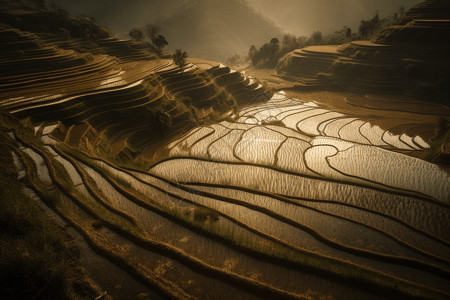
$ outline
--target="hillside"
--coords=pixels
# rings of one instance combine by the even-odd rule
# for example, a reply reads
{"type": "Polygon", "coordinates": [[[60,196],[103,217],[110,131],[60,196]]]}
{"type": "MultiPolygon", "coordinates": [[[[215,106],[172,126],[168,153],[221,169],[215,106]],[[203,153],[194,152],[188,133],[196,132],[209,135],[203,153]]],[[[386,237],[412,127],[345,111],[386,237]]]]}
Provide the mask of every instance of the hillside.
{"type": "Polygon", "coordinates": [[[333,45],[327,46],[310,47],[295,50],[282,59],[277,67],[279,73],[296,77],[300,81],[306,82],[310,81],[323,87],[338,88],[359,93],[387,93],[402,94],[416,98],[430,100],[448,105],[448,97],[450,93],[450,62],[448,57],[449,45],[445,39],[450,33],[450,16],[448,12],[450,8],[450,1],[428,0],[416,5],[402,17],[398,25],[389,26],[381,30],[369,41],[354,41],[338,47],[333,45]]]}
{"type": "Polygon", "coordinates": [[[45,122],[59,123],[60,137],[74,145],[82,144],[90,150],[101,149],[110,155],[128,160],[134,158],[160,139],[175,135],[199,123],[210,122],[242,104],[263,97],[266,92],[262,86],[237,72],[215,62],[197,61],[198,65],[190,63],[179,69],[170,59],[162,59],[150,48],[143,44],[117,38],[109,35],[82,35],[78,37],[77,32],[105,32],[89,19],[71,17],[60,11],[36,9],[26,6],[15,8],[6,1],[2,13],[6,28],[0,31],[2,58],[0,62],[2,79],[1,106],[23,119],[28,118],[34,124],[45,122]],[[40,18],[44,20],[51,19],[54,25],[46,27],[30,26],[40,18]],[[34,32],[18,30],[14,26],[34,32]],[[73,132],[77,132],[75,139],[73,132]]]}
{"type": "Polygon", "coordinates": [[[207,59],[212,59],[224,62],[234,54],[246,54],[252,44],[259,46],[274,37],[281,37],[282,31],[275,24],[255,11],[246,1],[240,0],[225,1],[215,0],[167,1],[155,0],[150,2],[141,0],[131,2],[125,2],[120,0],[110,1],[96,1],[94,6],[92,1],[81,1],[79,5],[72,2],[58,0],[58,4],[77,14],[82,14],[81,7],[99,20],[101,24],[107,23],[112,30],[119,36],[128,37],[128,31],[133,27],[145,28],[147,24],[154,23],[161,26],[163,34],[169,43],[168,49],[173,50],[181,48],[187,51],[190,56],[207,59]]]}
{"type": "Polygon", "coordinates": [[[160,22],[164,34],[170,42],[169,45],[171,49],[180,48],[186,49],[191,56],[224,61],[234,54],[247,54],[251,44],[260,45],[274,37],[280,37],[282,33],[275,25],[256,12],[244,1],[238,0],[227,1],[213,0],[197,0],[190,3],[182,10],[171,17],[160,22]]]}
{"type": "MultiPolygon", "coordinates": [[[[14,1],[1,1],[0,52],[0,226],[0,298],[75,299],[246,299],[346,300],[351,299],[448,299],[450,295],[450,174],[445,167],[422,159],[437,141],[448,139],[448,108],[441,104],[428,105],[402,97],[321,90],[295,94],[295,90],[273,92],[254,77],[214,61],[190,57],[179,65],[169,56],[160,57],[149,45],[115,37],[88,17],[73,17],[56,8],[46,9],[14,1]],[[372,106],[377,102],[385,103],[383,110],[372,106]]],[[[314,63],[305,64],[313,80],[297,84],[320,86],[322,78],[314,77],[314,71],[343,57],[335,46],[299,50],[295,55],[314,63]]]]}

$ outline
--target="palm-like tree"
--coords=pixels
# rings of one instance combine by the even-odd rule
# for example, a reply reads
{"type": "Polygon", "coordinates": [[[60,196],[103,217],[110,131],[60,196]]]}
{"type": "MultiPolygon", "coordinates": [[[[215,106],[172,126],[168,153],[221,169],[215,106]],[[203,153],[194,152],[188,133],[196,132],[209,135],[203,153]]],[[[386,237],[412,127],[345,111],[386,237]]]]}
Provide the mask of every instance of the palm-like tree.
{"type": "Polygon", "coordinates": [[[174,62],[180,69],[184,66],[186,65],[186,58],[188,57],[187,52],[183,51],[180,49],[176,49],[174,55],[173,53],[172,58],[174,62]]]}

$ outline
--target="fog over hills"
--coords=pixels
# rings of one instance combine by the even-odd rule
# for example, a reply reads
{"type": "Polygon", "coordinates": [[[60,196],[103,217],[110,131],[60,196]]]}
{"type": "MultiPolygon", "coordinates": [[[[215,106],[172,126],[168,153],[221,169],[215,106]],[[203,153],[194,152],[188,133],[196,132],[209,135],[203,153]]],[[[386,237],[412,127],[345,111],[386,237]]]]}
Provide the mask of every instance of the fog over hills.
{"type": "Polygon", "coordinates": [[[87,15],[95,17],[100,24],[107,25],[116,35],[126,37],[129,30],[133,27],[143,27],[147,24],[154,23],[161,25],[163,32],[169,43],[168,49],[184,48],[190,56],[220,60],[224,60],[234,54],[246,54],[250,46],[254,44],[258,47],[272,38],[287,33],[309,36],[313,31],[320,30],[326,33],[348,26],[352,27],[355,32],[361,19],[370,19],[378,10],[382,17],[393,14],[402,4],[407,9],[421,0],[343,0],[339,1],[331,0],[281,0],[277,1],[267,0],[156,0],[134,0],[130,1],[118,0],[100,0],[96,1],[80,0],[76,1],[62,0],[55,0],[56,3],[75,15],[87,15]]]}
{"type": "Polygon", "coordinates": [[[356,31],[362,19],[369,19],[373,17],[378,10],[380,17],[392,16],[403,5],[406,10],[423,0],[338,0],[281,0],[277,1],[269,0],[247,0],[253,7],[264,15],[266,15],[285,31],[297,35],[308,35],[317,30],[325,32],[331,32],[346,26],[350,27],[356,31]]]}
{"type": "Polygon", "coordinates": [[[268,41],[272,37],[282,35],[282,31],[275,24],[258,14],[249,6],[244,1],[238,0],[230,0],[226,1],[214,0],[198,0],[187,5],[183,10],[159,23],[163,29],[163,33],[171,44],[171,48],[186,48],[191,55],[206,58],[224,60],[234,53],[240,54],[246,52],[251,44],[258,45],[268,41]]]}

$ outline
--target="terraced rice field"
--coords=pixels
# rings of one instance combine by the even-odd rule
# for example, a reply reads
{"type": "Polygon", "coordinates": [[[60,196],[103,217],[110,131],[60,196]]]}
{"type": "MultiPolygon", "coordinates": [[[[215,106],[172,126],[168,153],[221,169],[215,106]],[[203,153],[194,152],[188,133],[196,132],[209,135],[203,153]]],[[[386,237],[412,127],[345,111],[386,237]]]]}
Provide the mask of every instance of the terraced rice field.
{"type": "Polygon", "coordinates": [[[123,169],[89,154],[79,152],[48,136],[56,128],[52,125],[36,128],[45,146],[29,143],[19,134],[9,133],[18,145],[12,156],[22,176],[21,180],[70,224],[78,230],[94,250],[164,297],[180,299],[408,299],[414,297],[429,299],[448,299],[450,295],[450,177],[446,170],[424,161],[393,150],[418,151],[429,146],[418,133],[428,125],[404,119],[377,119],[393,126],[395,134],[360,117],[330,111],[315,104],[287,98],[283,93],[277,93],[268,102],[247,106],[237,112],[235,119],[197,127],[168,143],[161,149],[167,156],[146,170],[123,169]],[[54,202],[48,202],[48,188],[54,185],[57,196],[54,202]]]}
{"type": "MultiPolygon", "coordinates": [[[[112,156],[131,157],[168,135],[180,134],[200,121],[210,118],[213,113],[224,114],[243,103],[266,98],[269,94],[259,82],[218,63],[194,59],[182,68],[177,67],[171,59],[161,59],[151,55],[130,41],[113,39],[97,40],[99,53],[79,53],[73,50],[64,50],[58,47],[58,42],[50,42],[33,34],[13,29],[0,30],[0,44],[1,48],[0,71],[1,82],[0,105],[9,112],[22,119],[29,118],[35,128],[36,133],[47,135],[50,128],[43,131],[43,125],[51,124],[56,127],[62,121],[68,128],[59,128],[63,140],[70,145],[77,146],[81,143],[95,143],[103,141],[100,136],[106,136],[109,150],[112,156]],[[23,57],[17,55],[19,49],[23,57]]],[[[102,148],[98,144],[91,148],[102,148]]]]}

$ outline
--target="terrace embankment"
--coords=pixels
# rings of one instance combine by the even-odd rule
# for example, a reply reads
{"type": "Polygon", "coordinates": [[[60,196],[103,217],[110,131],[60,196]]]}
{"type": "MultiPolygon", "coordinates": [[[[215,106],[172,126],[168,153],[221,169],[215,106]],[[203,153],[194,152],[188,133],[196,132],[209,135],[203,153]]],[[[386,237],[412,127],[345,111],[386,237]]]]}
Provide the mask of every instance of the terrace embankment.
{"type": "MultiPolygon", "coordinates": [[[[233,296],[242,299],[307,299],[314,297],[341,299],[383,299],[389,295],[400,299],[415,296],[434,299],[443,299],[448,296],[446,275],[448,271],[447,207],[422,195],[409,192],[402,186],[395,189],[374,186],[372,182],[354,179],[334,180],[326,169],[343,167],[333,161],[320,165],[312,164],[306,152],[321,147],[314,138],[283,126],[248,124],[247,119],[265,116],[264,109],[282,108],[278,113],[295,113],[289,106],[296,102],[279,95],[266,104],[250,106],[240,114],[241,121],[219,123],[193,130],[181,138],[168,144],[171,158],[160,162],[147,171],[124,169],[76,150],[48,137],[54,126],[42,125],[36,138],[31,130],[15,128],[15,132],[5,136],[22,166],[21,181],[83,236],[93,250],[164,297],[186,299],[228,299],[233,296]],[[410,210],[407,214],[400,208],[406,202],[410,210]],[[245,179],[234,175],[245,171],[245,179]]],[[[345,156],[348,142],[332,138],[324,144],[337,146],[345,156]]]]}
{"type": "MultiPolygon", "coordinates": [[[[9,161],[7,172],[16,175],[14,193],[26,192],[80,236],[82,245],[95,253],[105,270],[92,275],[109,295],[134,298],[213,299],[448,299],[450,295],[450,231],[449,175],[443,168],[412,156],[430,149],[435,134],[445,130],[446,123],[438,128],[437,120],[449,112],[443,104],[423,106],[411,98],[367,93],[358,95],[348,92],[313,91],[269,93],[258,80],[216,62],[194,59],[179,68],[172,61],[134,43],[105,36],[95,26],[91,42],[76,36],[78,25],[90,28],[90,20],[62,17],[57,23],[68,22],[70,36],[63,39],[33,31],[26,25],[42,12],[24,14],[23,10],[12,14],[26,21],[18,28],[0,29],[1,81],[0,105],[9,111],[1,114],[1,161],[9,161]],[[116,284],[118,276],[125,280],[116,284]]],[[[314,67],[326,73],[342,55],[334,46],[299,50],[296,59],[305,66],[305,76],[314,76],[314,67]]],[[[369,43],[352,43],[349,47],[376,47],[369,43]]],[[[96,289],[88,295],[107,297],[96,289]]],[[[52,283],[54,278],[38,277],[52,283]]],[[[17,229],[10,225],[8,235],[17,229]]]]}
{"type": "Polygon", "coordinates": [[[379,32],[369,41],[354,41],[341,46],[318,46],[295,50],[281,59],[277,67],[278,73],[302,84],[307,87],[314,87],[318,86],[342,89],[359,93],[394,93],[407,95],[421,99],[448,103],[450,80],[449,76],[450,64],[448,54],[450,49],[445,40],[450,32],[450,20],[448,16],[450,5],[448,1],[438,1],[428,0],[412,8],[400,21],[398,25],[386,27],[379,32]]]}
{"type": "Polygon", "coordinates": [[[55,132],[55,137],[74,146],[81,146],[92,151],[103,147],[104,152],[120,159],[132,159],[151,145],[163,137],[174,135],[200,123],[219,118],[226,113],[248,102],[266,99],[270,94],[255,79],[249,78],[225,66],[205,61],[193,60],[199,64],[189,63],[181,68],[174,65],[171,59],[157,59],[139,54],[126,46],[132,43],[111,38],[97,43],[110,49],[108,53],[116,56],[102,54],[80,53],[74,50],[65,50],[58,47],[58,42],[47,42],[33,34],[15,29],[3,29],[0,33],[2,47],[1,70],[2,84],[1,105],[9,111],[22,119],[27,119],[38,128],[42,122],[55,123],[59,127],[55,132]]]}

